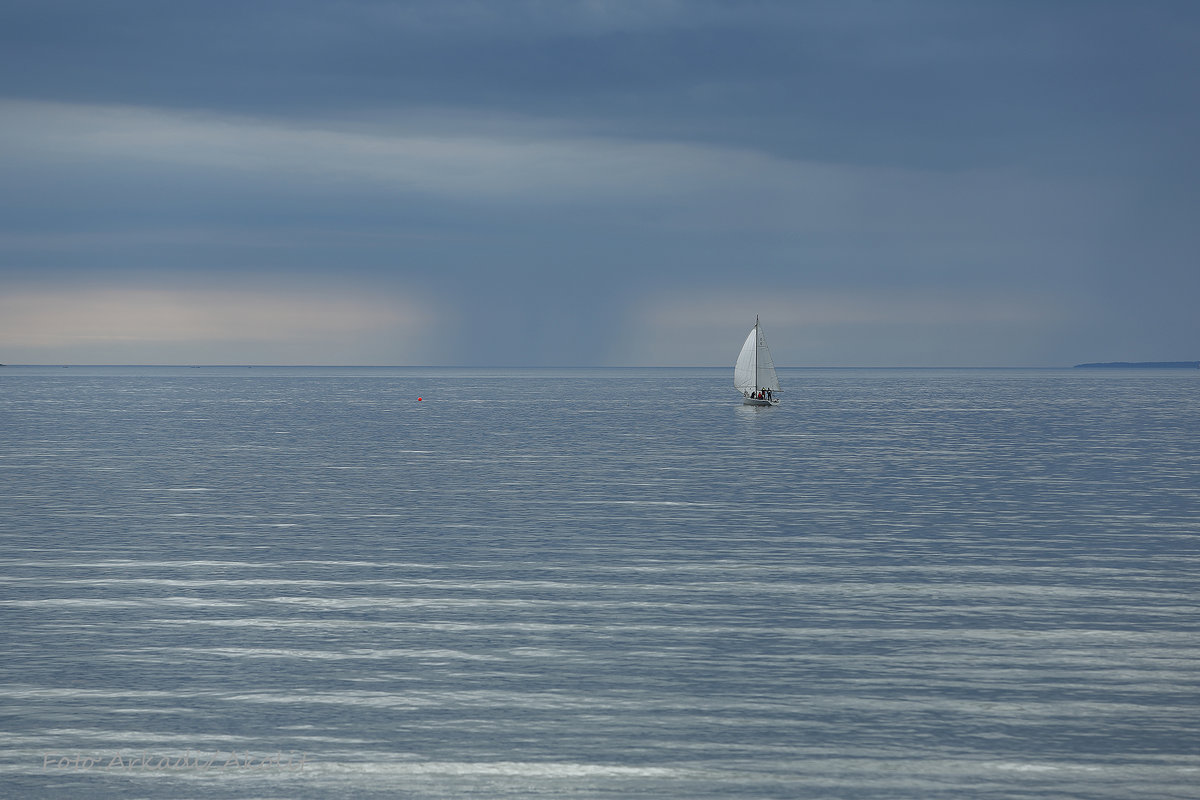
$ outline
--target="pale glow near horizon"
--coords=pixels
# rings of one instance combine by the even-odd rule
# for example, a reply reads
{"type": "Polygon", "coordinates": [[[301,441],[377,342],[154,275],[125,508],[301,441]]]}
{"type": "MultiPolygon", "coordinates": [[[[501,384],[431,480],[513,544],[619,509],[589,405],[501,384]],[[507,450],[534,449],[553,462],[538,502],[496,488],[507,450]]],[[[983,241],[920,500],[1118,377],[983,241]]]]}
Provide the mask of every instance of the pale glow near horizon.
{"type": "Polygon", "coordinates": [[[57,362],[78,352],[80,363],[111,353],[127,357],[144,353],[152,361],[156,352],[209,353],[215,361],[238,361],[239,352],[271,353],[273,347],[309,346],[313,352],[335,357],[339,346],[355,347],[365,338],[415,337],[436,317],[429,305],[413,300],[312,291],[234,290],[129,287],[125,288],[55,288],[20,290],[0,296],[0,346],[9,361],[24,360],[41,361],[41,353],[57,362]]]}

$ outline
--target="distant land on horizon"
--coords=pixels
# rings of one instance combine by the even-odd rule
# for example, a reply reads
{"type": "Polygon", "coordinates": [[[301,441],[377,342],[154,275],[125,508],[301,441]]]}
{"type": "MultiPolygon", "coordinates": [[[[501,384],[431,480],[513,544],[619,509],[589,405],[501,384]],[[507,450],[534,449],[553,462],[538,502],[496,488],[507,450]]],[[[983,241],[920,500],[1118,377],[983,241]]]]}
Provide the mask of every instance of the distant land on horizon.
{"type": "Polygon", "coordinates": [[[1167,362],[1110,362],[1077,364],[1074,368],[1114,368],[1137,369],[1183,369],[1187,368],[1194,369],[1200,368],[1200,361],[1169,361],[1167,362]]]}

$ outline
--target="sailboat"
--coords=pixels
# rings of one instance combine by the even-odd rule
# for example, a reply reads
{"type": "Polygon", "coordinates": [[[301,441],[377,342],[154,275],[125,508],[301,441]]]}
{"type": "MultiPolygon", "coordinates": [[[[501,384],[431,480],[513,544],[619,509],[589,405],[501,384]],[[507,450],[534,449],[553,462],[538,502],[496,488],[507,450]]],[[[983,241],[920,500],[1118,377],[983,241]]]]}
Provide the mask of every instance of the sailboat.
{"type": "Polygon", "coordinates": [[[755,324],[747,337],[735,364],[734,377],[734,387],[743,393],[743,404],[758,406],[778,406],[780,389],[777,374],[759,321],[757,317],[755,324]]]}

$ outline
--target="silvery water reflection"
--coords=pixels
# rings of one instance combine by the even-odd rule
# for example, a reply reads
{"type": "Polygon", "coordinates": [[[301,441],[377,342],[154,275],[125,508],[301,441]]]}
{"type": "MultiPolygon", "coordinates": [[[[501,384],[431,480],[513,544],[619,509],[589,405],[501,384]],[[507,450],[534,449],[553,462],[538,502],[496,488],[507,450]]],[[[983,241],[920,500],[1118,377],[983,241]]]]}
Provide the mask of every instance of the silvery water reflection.
{"type": "Polygon", "coordinates": [[[6,369],[0,379],[3,471],[4,745],[0,780],[12,796],[409,797],[1184,797],[1200,771],[1196,536],[1200,531],[1197,375],[1179,372],[783,370],[784,405],[765,409],[741,406],[724,370],[6,369]],[[149,758],[151,769],[62,769],[46,758],[112,759],[149,758]],[[263,769],[197,769],[184,757],[241,753],[263,769]],[[299,771],[262,765],[277,754],[307,759],[299,771]]]}

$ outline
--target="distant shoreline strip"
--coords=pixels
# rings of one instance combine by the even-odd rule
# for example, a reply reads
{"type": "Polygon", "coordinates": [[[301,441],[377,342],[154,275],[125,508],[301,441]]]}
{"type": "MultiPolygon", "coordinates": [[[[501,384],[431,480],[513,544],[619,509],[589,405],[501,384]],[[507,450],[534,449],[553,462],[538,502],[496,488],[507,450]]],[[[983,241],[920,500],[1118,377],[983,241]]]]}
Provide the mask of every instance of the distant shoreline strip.
{"type": "Polygon", "coordinates": [[[1200,369],[1200,361],[1171,361],[1167,362],[1111,362],[1078,364],[1073,368],[1105,368],[1128,369],[1200,369]]]}

